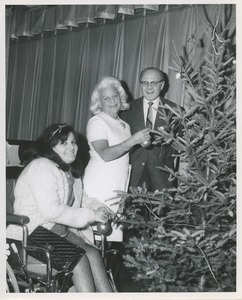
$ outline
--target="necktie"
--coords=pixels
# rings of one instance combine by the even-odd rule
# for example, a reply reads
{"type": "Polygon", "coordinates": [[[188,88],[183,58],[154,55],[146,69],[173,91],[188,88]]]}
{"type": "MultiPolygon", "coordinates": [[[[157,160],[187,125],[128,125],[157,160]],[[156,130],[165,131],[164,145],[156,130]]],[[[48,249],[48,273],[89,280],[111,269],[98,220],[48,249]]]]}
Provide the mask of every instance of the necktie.
{"type": "Polygon", "coordinates": [[[152,109],[153,102],[148,102],[149,107],[147,113],[146,123],[146,127],[152,129],[153,116],[152,109]]]}

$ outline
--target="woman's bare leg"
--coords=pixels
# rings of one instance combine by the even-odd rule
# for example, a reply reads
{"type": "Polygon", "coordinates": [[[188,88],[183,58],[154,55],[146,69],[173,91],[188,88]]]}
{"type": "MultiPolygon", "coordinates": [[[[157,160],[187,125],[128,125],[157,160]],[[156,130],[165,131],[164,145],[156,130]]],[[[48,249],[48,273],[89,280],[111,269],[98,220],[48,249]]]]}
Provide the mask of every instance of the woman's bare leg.
{"type": "Polygon", "coordinates": [[[107,273],[100,251],[94,247],[88,244],[86,244],[81,246],[86,252],[86,256],[87,256],[90,263],[91,268],[93,277],[97,291],[98,292],[113,292],[113,290],[110,283],[108,278],[107,273]]]}
{"type": "Polygon", "coordinates": [[[83,256],[78,264],[75,268],[73,272],[73,282],[75,286],[77,291],[84,292],[114,292],[109,281],[107,273],[106,268],[103,261],[100,250],[96,248],[96,247],[86,243],[83,243],[83,239],[75,234],[69,231],[68,235],[66,239],[82,248],[86,251],[85,255],[83,256]]]}
{"type": "Polygon", "coordinates": [[[74,267],[72,279],[74,285],[77,292],[96,292],[95,287],[94,280],[92,275],[92,271],[90,266],[88,258],[87,259],[86,255],[83,255],[83,256],[75,268],[74,267]]]}

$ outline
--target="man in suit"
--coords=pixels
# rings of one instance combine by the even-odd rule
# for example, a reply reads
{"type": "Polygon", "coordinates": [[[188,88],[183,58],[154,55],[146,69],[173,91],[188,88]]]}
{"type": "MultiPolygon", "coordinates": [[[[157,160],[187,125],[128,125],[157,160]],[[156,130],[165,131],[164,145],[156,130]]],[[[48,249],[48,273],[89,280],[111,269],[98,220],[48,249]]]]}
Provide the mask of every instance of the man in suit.
{"type": "MultiPolygon", "coordinates": [[[[171,115],[170,111],[168,109],[158,108],[159,103],[164,105],[167,104],[172,107],[176,106],[175,104],[168,100],[161,97],[160,95],[165,85],[165,79],[164,74],[161,70],[151,67],[142,70],[139,79],[144,96],[130,103],[131,107],[129,111],[123,111],[120,117],[130,125],[131,135],[147,126],[155,130],[161,126],[169,130],[169,122],[171,115]],[[159,113],[157,113],[157,109],[163,112],[166,117],[162,119],[159,113]]],[[[132,150],[130,154],[130,162],[132,166],[130,182],[130,186],[133,187],[142,186],[145,181],[149,191],[153,192],[157,190],[161,191],[164,188],[168,188],[174,186],[174,181],[168,180],[170,174],[167,172],[158,168],[167,166],[173,169],[174,165],[172,154],[174,150],[170,145],[162,145],[162,142],[145,147],[137,144],[132,150]]]]}

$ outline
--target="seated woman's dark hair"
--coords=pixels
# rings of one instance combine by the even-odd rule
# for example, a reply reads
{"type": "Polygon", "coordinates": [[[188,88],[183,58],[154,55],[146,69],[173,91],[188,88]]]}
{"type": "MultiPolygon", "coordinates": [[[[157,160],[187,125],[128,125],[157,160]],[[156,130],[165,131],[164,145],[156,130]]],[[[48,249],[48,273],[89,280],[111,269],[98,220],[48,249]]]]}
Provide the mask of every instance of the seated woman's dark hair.
{"type": "Polygon", "coordinates": [[[38,152],[36,148],[35,143],[34,141],[21,141],[19,145],[18,153],[20,161],[23,166],[25,166],[31,161],[37,157],[38,157],[38,152]]]}
{"type": "Polygon", "coordinates": [[[60,141],[62,143],[66,141],[70,133],[73,133],[74,137],[78,140],[78,135],[72,126],[64,124],[52,124],[46,128],[40,136],[35,142],[36,148],[40,157],[45,157],[51,160],[57,164],[61,170],[66,171],[71,171],[72,175],[76,178],[80,178],[83,174],[83,169],[82,164],[79,157],[77,156],[74,162],[69,165],[64,162],[61,158],[53,149],[60,141]]]}

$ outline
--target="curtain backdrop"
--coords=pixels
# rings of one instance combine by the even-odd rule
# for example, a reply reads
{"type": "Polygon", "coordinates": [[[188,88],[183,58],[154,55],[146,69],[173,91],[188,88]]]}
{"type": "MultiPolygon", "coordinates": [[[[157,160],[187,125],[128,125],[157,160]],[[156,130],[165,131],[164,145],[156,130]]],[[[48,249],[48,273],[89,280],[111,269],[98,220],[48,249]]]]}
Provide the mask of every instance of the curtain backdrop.
{"type": "Polygon", "coordinates": [[[202,56],[211,46],[212,31],[218,19],[216,32],[220,32],[226,24],[230,24],[230,35],[231,43],[235,44],[235,5],[201,5],[163,6],[153,5],[150,10],[131,5],[121,6],[109,5],[105,6],[77,5],[69,5],[64,10],[61,6],[38,9],[30,12],[19,5],[18,13],[13,14],[12,21],[8,71],[6,107],[6,139],[35,139],[46,126],[55,122],[61,122],[71,124],[81,133],[85,134],[86,124],[91,115],[89,108],[90,96],[95,85],[101,76],[108,75],[116,76],[122,81],[131,100],[139,97],[141,93],[138,80],[140,71],[148,66],[152,66],[162,69],[167,75],[169,79],[169,86],[165,97],[176,103],[184,105],[181,84],[173,69],[179,56],[194,55],[194,66],[198,67],[202,56]]]}

